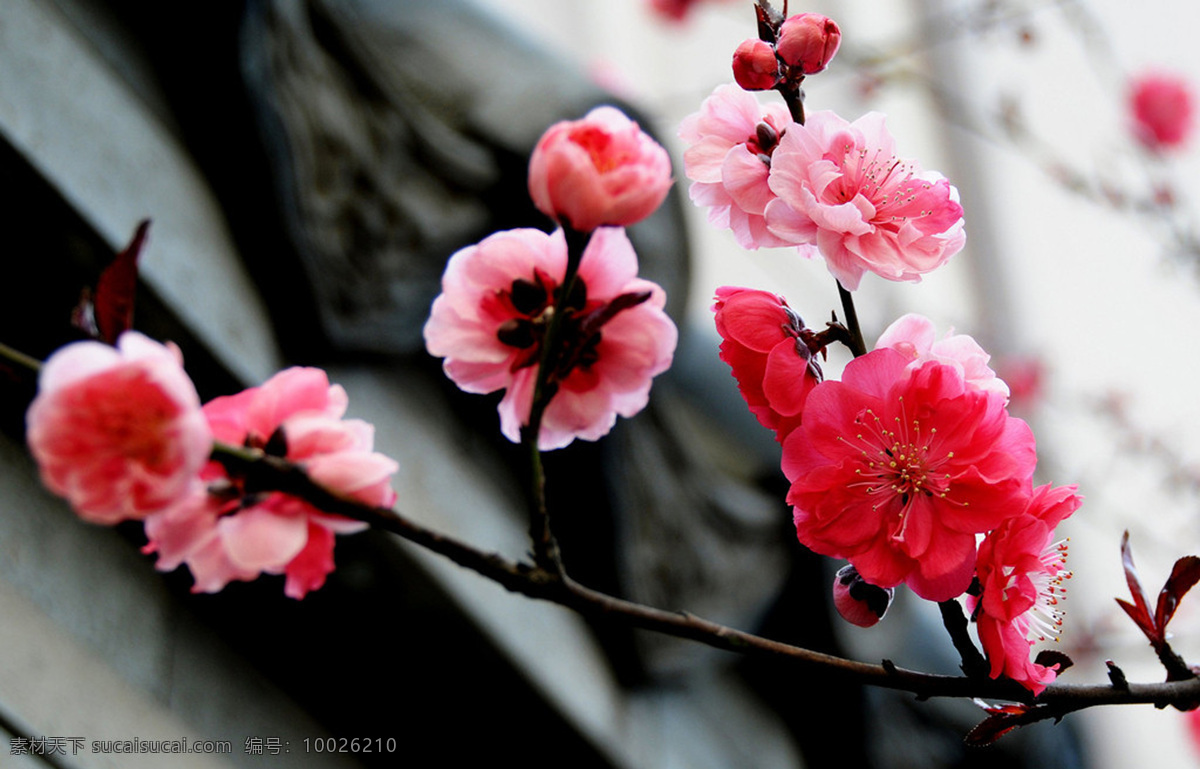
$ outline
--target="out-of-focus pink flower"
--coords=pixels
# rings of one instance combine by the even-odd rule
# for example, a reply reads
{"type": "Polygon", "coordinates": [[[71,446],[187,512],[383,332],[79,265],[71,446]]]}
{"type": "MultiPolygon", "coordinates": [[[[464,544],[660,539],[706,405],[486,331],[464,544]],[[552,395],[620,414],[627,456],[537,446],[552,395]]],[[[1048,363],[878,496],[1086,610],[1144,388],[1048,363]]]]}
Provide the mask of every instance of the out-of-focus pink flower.
{"type": "Polygon", "coordinates": [[[767,90],[775,87],[780,82],[780,67],[774,48],[765,41],[756,38],[743,41],[734,52],[732,67],[735,80],[740,87],[747,90],[767,90]]]}
{"type": "Polygon", "coordinates": [[[789,127],[772,156],[769,185],[776,197],[764,210],[769,231],[791,244],[815,244],[833,274],[846,289],[855,290],[866,270],[893,281],[919,281],[921,276],[938,267],[963,247],[965,236],[957,191],[937,172],[922,172],[914,162],[897,159],[892,138],[886,129],[884,115],[872,112],[850,124],[830,111],[810,113],[805,124],[789,127]]]}
{"type": "Polygon", "coordinates": [[[960,595],[971,582],[975,560],[975,534],[989,531],[1024,509],[1036,460],[1034,436],[1024,421],[1008,416],[1002,394],[971,387],[956,367],[931,360],[912,370],[906,357],[893,349],[883,347],[848,363],[842,382],[824,381],[808,395],[801,425],[784,440],[782,467],[792,484],[787,499],[792,506],[799,541],[817,553],[848,559],[868,582],[884,589],[904,582],[923,598],[939,602],[960,595]]]}
{"type": "Polygon", "coordinates": [[[1050,637],[1057,639],[1062,623],[1059,601],[1066,596],[1063,581],[1071,576],[1065,567],[1067,547],[1064,541],[1054,541],[1054,528],[1078,508],[1082,502],[1074,486],[1053,488],[1045,484],[1034,491],[1022,515],[1004,522],[984,539],[978,552],[977,573],[982,589],[981,598],[970,602],[976,614],[979,637],[991,665],[990,674],[993,679],[1003,674],[1038,694],[1056,677],[1057,665],[1047,667],[1030,660],[1031,646],[1050,637]]]}
{"type": "Polygon", "coordinates": [[[559,122],[549,128],[536,145],[530,160],[528,185],[530,194],[537,208],[557,221],[578,231],[589,232],[603,225],[626,226],[646,218],[660,206],[673,182],[668,152],[615,107],[604,106],[593,110],[580,120],[559,122]]]}
{"type": "Polygon", "coordinates": [[[941,339],[937,339],[934,323],[923,315],[909,313],[894,321],[882,334],[876,344],[876,349],[885,348],[895,349],[908,359],[910,369],[917,368],[927,361],[932,360],[955,367],[970,386],[999,393],[1007,398],[1010,394],[1008,385],[988,366],[990,356],[970,335],[956,335],[950,330],[941,339]]]}
{"type": "Polygon", "coordinates": [[[1017,409],[1032,409],[1043,397],[1047,375],[1046,363],[1042,358],[1032,354],[1001,355],[996,367],[999,373],[1010,388],[1010,407],[1017,409]]]}
{"type": "MultiPolygon", "coordinates": [[[[648,5],[652,11],[668,21],[683,22],[688,16],[703,0],[648,0],[648,5]]],[[[730,0],[710,0],[714,2],[730,2],[730,0]]]]}
{"type": "Polygon", "coordinates": [[[763,291],[725,286],[717,289],[713,308],[717,330],[721,337],[720,356],[731,368],[740,390],[750,409],[762,425],[774,431],[780,444],[800,423],[805,401],[809,393],[821,381],[821,372],[801,334],[805,329],[801,319],[780,296],[763,291]]]}
{"type": "MultiPolygon", "coordinates": [[[[646,406],[652,378],[670,367],[678,331],[663,310],[666,295],[658,285],[637,277],[637,258],[622,228],[602,228],[594,232],[582,256],[574,289],[560,327],[559,344],[550,358],[550,382],[556,391],[544,414],[538,444],[542,450],[561,448],[576,438],[595,441],[611,430],[617,415],[630,417],[646,406]]],[[[522,425],[528,423],[539,360],[549,317],[567,265],[567,246],[561,229],[550,235],[534,229],[518,229],[495,234],[453,255],[442,278],[443,293],[435,300],[424,334],[428,352],[444,359],[445,374],[466,392],[485,393],[506,389],[499,407],[502,431],[511,441],[518,442],[522,425]]]]}
{"type": "MultiPolygon", "coordinates": [[[[263,573],[286,575],[285,594],[296,599],[322,586],[333,567],[334,534],[363,530],[367,524],[320,511],[308,502],[281,492],[255,492],[244,489],[239,478],[230,478],[222,465],[212,461],[201,474],[205,483],[183,501],[146,519],[147,552],[158,553],[157,567],[165,572],[186,563],[194,576],[194,592],[217,592],[232,580],[251,580],[263,573]]],[[[276,375],[261,386],[212,401],[203,408],[218,441],[278,453],[302,467],[313,481],[336,494],[373,506],[391,507],[397,497],[389,484],[398,464],[373,450],[374,427],[364,421],[342,419],[348,401],[342,387],[330,384],[324,371],[312,368],[291,368],[276,375]]]]}
{"type": "Polygon", "coordinates": [[[183,496],[209,457],[213,439],[202,413],[196,389],[183,369],[180,352],[132,331],[121,334],[116,348],[97,342],[77,342],[58,350],[46,362],[40,374],[39,393],[27,412],[27,440],[46,487],[66,499],[84,520],[104,524],[140,518],[165,507],[183,496]]]}
{"type": "Polygon", "coordinates": [[[776,49],[780,58],[788,65],[797,68],[806,76],[818,73],[825,69],[840,47],[841,35],[840,29],[834,21],[820,14],[814,13],[802,13],[786,18],[779,29],[776,49]]]}
{"type": "Polygon", "coordinates": [[[838,571],[833,584],[833,595],[835,608],[845,620],[859,627],[870,627],[878,623],[885,615],[894,596],[894,588],[881,588],[866,582],[852,565],[846,565],[838,571]]]}
{"type": "Polygon", "coordinates": [[[747,249],[794,245],[767,230],[764,210],[776,196],[767,185],[773,154],[792,121],[786,107],[781,104],[760,105],[755,97],[733,84],[718,86],[703,103],[699,112],[684,119],[679,128],[679,137],[689,145],[684,154],[685,174],[693,181],[689,195],[695,204],[709,208],[709,222],[718,228],[731,228],[739,245],[747,249]]]}
{"type": "Polygon", "coordinates": [[[1184,144],[1192,129],[1194,108],[1192,91],[1186,80],[1178,75],[1163,73],[1150,73],[1135,79],[1131,84],[1129,102],[1135,136],[1144,145],[1153,150],[1172,149],[1184,144]]]}

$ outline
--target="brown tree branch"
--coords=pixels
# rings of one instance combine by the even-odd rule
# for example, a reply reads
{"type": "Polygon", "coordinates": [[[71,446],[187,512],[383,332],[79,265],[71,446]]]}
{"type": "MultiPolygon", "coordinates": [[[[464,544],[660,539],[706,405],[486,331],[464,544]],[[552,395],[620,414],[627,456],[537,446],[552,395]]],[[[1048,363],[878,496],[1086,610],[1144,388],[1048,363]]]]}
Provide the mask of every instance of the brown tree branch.
{"type": "Polygon", "coordinates": [[[1052,718],[1057,719],[1072,712],[1101,705],[1151,704],[1160,709],[1171,704],[1185,709],[1200,701],[1200,678],[1176,682],[1078,685],[1052,684],[1038,697],[1012,681],[939,675],[904,669],[886,660],[879,664],[859,662],[776,641],[715,623],[682,611],[665,611],[598,592],[536,565],[513,561],[498,554],[484,552],[466,543],[431,530],[390,509],[372,507],[337,496],[312,481],[300,466],[256,450],[217,445],[212,456],[231,472],[244,476],[252,488],[275,490],[299,496],[324,511],[356,519],[392,533],[436,553],[495,582],[514,593],[563,605],[580,613],[703,643],[719,649],[777,659],[782,663],[836,672],[844,681],[912,692],[919,700],[934,697],[965,697],[1018,702],[1033,706],[1012,717],[1016,725],[1052,718]]]}

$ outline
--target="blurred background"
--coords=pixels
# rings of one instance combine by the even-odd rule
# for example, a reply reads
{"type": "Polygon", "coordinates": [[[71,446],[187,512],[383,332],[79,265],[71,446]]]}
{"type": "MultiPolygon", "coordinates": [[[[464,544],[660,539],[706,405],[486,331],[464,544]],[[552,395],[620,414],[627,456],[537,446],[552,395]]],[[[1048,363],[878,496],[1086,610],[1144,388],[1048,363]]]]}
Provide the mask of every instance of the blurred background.
{"type": "MultiPolygon", "coordinates": [[[[6,0],[0,8],[0,155],[8,252],[0,340],[40,357],[73,338],[69,310],[143,219],[151,219],[135,326],[178,343],[205,399],[259,382],[288,363],[322,364],[350,392],[351,414],[376,423],[378,449],[399,459],[400,509],[425,524],[517,558],[525,552],[521,455],[496,435],[495,399],[459,395],[421,349],[420,332],[447,256],[501,227],[549,225],[524,198],[524,166],[544,127],[605,102],[622,104],[673,153],[679,181],[664,210],[631,232],[646,275],[665,286],[683,335],[675,368],[656,382],[652,407],[599,442],[548,457],[567,568],[586,584],[856,658],[953,673],[957,664],[932,607],[901,597],[883,624],[861,631],[832,617],[826,597],[834,568],[795,544],[775,442],[750,417],[717,353],[709,306],[716,286],[739,285],[779,292],[812,324],[841,308],[828,270],[785,249],[746,252],[688,201],[676,127],[718,85],[731,81],[730,55],[755,29],[749,0],[672,3],[644,0],[265,0],[161,6],[132,0],[6,0]]],[[[423,767],[518,757],[530,766],[664,767],[987,766],[1192,767],[1198,755],[1185,715],[1146,707],[1097,709],[1011,735],[989,750],[964,751],[960,737],[984,715],[973,703],[915,703],[596,622],[520,598],[382,534],[345,539],[331,583],[300,603],[284,598],[278,579],[233,585],[217,596],[191,595],[188,575],[154,573],[137,525],[107,531],[85,525],[40,488],[20,436],[31,382],[4,376],[0,536],[0,726],[9,738],[84,737],[80,753],[17,756],[0,744],[0,767],[163,767],[162,756],[107,756],[87,751],[92,739],[228,739],[229,754],[172,758],[170,766],[393,766],[398,756],[333,754],[311,748],[319,736],[395,738],[401,761],[423,767]]],[[[982,342],[1038,437],[1040,482],[1077,483],[1087,502],[1060,530],[1070,539],[1072,579],[1061,649],[1076,661],[1063,682],[1103,682],[1108,658],[1140,682],[1163,677],[1148,645],[1111,599],[1126,594],[1118,547],[1126,529],[1147,588],[1162,584],[1175,558],[1200,551],[1200,401],[1194,394],[1200,291],[1196,140],[1152,148],[1135,138],[1128,95],[1136,77],[1163,71],[1200,83],[1194,36],[1200,12],[1192,3],[1010,0],[829,0],[787,10],[825,12],[841,25],[844,45],[829,69],[806,82],[807,105],[853,118],[883,110],[901,155],[946,175],[962,193],[968,248],[916,286],[866,278],[856,300],[869,345],[896,316],[915,311],[982,342]]],[[[1188,598],[1173,623],[1175,649],[1192,662],[1200,655],[1200,612],[1188,598]]]]}

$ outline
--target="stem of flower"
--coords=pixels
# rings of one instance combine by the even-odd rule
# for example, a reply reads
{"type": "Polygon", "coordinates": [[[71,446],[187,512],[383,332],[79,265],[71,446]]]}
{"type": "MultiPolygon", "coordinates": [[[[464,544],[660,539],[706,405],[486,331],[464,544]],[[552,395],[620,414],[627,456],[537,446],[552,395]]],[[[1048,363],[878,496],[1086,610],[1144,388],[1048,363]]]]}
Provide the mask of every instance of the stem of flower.
{"type": "Polygon", "coordinates": [[[865,355],[867,351],[865,343],[854,304],[852,293],[843,287],[840,281],[836,281],[843,310],[846,317],[846,326],[850,338],[848,345],[855,357],[865,355]]]}
{"type": "Polygon", "coordinates": [[[34,358],[10,347],[0,342],[0,357],[6,360],[36,373],[40,372],[42,367],[42,363],[34,358]]]}
{"type": "Polygon", "coordinates": [[[782,96],[788,108],[793,121],[801,125],[805,125],[805,119],[804,96],[803,91],[800,87],[799,82],[793,83],[786,81],[777,86],[777,89],[782,96]]]}
{"type": "Polygon", "coordinates": [[[968,623],[961,606],[957,600],[952,599],[938,603],[943,622],[961,659],[961,668],[968,678],[986,678],[990,670],[988,663],[974,644],[968,633],[968,623]]]}
{"type": "Polygon", "coordinates": [[[538,444],[541,426],[545,410],[557,391],[557,383],[551,381],[557,362],[555,356],[561,327],[567,310],[567,305],[578,276],[578,269],[592,233],[577,231],[565,223],[562,227],[567,247],[567,264],[565,274],[558,290],[542,343],[528,423],[521,429],[521,440],[529,452],[531,476],[530,533],[535,563],[544,570],[560,576],[564,574],[560,551],[551,529],[545,490],[545,473],[538,444]]]}

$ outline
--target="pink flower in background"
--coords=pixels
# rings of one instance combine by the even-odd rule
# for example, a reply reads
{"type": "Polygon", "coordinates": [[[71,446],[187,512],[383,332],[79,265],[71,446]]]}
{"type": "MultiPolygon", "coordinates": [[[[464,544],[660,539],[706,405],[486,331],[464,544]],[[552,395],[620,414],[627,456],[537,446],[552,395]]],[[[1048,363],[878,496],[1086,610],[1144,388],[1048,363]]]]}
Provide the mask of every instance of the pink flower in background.
{"type": "MultiPolygon", "coordinates": [[[[574,439],[596,440],[611,430],[617,415],[630,417],[646,406],[652,378],[670,366],[678,331],[663,310],[666,295],[658,285],[637,277],[637,258],[622,228],[602,228],[594,232],[584,252],[556,349],[550,355],[551,383],[557,389],[544,414],[538,445],[544,450],[564,447],[574,439]]],[[[445,374],[466,392],[485,393],[506,389],[499,407],[502,431],[511,441],[519,442],[521,426],[528,422],[547,320],[567,264],[567,248],[562,230],[550,235],[532,228],[499,232],[453,255],[442,280],[443,292],[435,301],[424,332],[428,352],[444,359],[445,374]]]]}
{"type": "Polygon", "coordinates": [[[626,226],[646,218],[660,206],[672,184],[670,161],[665,150],[617,108],[605,106],[591,110],[582,120],[557,122],[543,134],[530,157],[528,190],[538,209],[552,218],[579,231],[589,232],[603,225],[626,226]]]}
{"type": "Polygon", "coordinates": [[[894,321],[882,334],[876,344],[876,349],[885,348],[895,349],[908,359],[910,369],[918,368],[927,361],[932,360],[955,367],[970,386],[999,393],[1007,398],[1010,390],[1007,385],[988,365],[991,356],[969,335],[956,335],[949,331],[939,340],[936,336],[935,326],[932,321],[920,315],[909,313],[894,321]]]}
{"type": "Polygon", "coordinates": [[[739,388],[751,411],[762,425],[774,431],[780,444],[799,424],[807,395],[821,381],[821,371],[800,334],[805,330],[802,321],[782,297],[763,291],[725,286],[717,289],[713,310],[717,330],[721,337],[720,356],[731,368],[739,388]]]}
{"type": "Polygon", "coordinates": [[[1135,79],[1131,84],[1129,102],[1135,135],[1141,143],[1152,150],[1169,149],[1183,146],[1193,128],[1194,99],[1189,84],[1180,76],[1163,73],[1150,73],[1135,79]]]}
{"type": "Polygon", "coordinates": [[[956,367],[931,360],[912,370],[905,355],[885,347],[851,361],[840,382],[824,381],[807,396],[802,424],[784,440],[782,466],[792,484],[787,499],[794,507],[794,520],[800,542],[816,552],[849,560],[867,582],[886,589],[905,581],[922,598],[939,602],[959,595],[970,585],[975,563],[975,534],[989,531],[1024,509],[1036,460],[1034,437],[1025,422],[1008,416],[1003,395],[970,386],[956,367]]]}
{"type": "Polygon", "coordinates": [[[693,181],[689,195],[696,205],[709,207],[709,222],[718,228],[731,228],[740,247],[751,249],[796,245],[773,234],[767,229],[764,211],[775,195],[767,184],[774,151],[791,124],[790,114],[782,104],[760,105],[756,98],[735,85],[727,84],[718,87],[703,103],[699,112],[684,119],[679,130],[679,137],[690,146],[684,152],[685,174],[693,181]]]}
{"type": "MultiPolygon", "coordinates": [[[[367,524],[320,511],[308,502],[280,492],[256,492],[242,487],[240,478],[230,478],[222,465],[211,461],[201,476],[206,484],[177,505],[146,519],[147,552],[158,553],[158,569],[167,571],[186,563],[194,576],[194,592],[217,592],[232,580],[251,580],[263,573],[286,575],[285,593],[296,599],[321,586],[333,568],[334,534],[363,530],[367,524]]],[[[391,507],[396,496],[389,483],[398,466],[393,460],[373,451],[373,427],[364,421],[342,419],[348,402],[343,388],[329,383],[325,372],[314,368],[291,368],[276,375],[261,386],[212,401],[203,408],[217,439],[224,443],[262,449],[301,465],[311,479],[332,492],[371,506],[391,507]]]]}
{"type": "Polygon", "coordinates": [[[840,29],[834,21],[820,14],[814,13],[802,13],[791,16],[784,20],[779,30],[776,49],[781,60],[789,66],[799,69],[804,76],[819,73],[825,69],[840,47],[841,35],[840,29]]]}
{"type": "Polygon", "coordinates": [[[39,378],[39,393],[27,412],[27,440],[46,487],[65,498],[82,518],[95,523],[112,524],[128,519],[139,519],[176,501],[186,492],[209,457],[213,441],[194,386],[183,369],[180,352],[132,331],[121,334],[116,348],[97,342],[78,342],[62,348],[46,361],[39,378]]]}
{"type": "Polygon", "coordinates": [[[769,203],[764,214],[771,233],[794,244],[815,244],[835,277],[848,290],[856,290],[862,276],[867,270],[893,281],[916,281],[960,251],[966,241],[957,191],[937,172],[922,172],[914,162],[898,159],[882,114],[872,112],[850,124],[830,111],[810,113],[804,126],[791,126],[772,155],[769,187],[778,198],[769,203]]]}
{"type": "MultiPolygon", "coordinates": [[[[647,0],[648,7],[655,13],[666,20],[674,22],[683,22],[697,6],[701,4],[704,0],[647,0]]],[[[728,2],[731,0],[708,0],[712,2],[728,2]]]]}
{"type": "Polygon", "coordinates": [[[1071,576],[1065,568],[1067,549],[1065,542],[1054,540],[1054,528],[1078,508],[1082,502],[1074,486],[1054,488],[1045,484],[1034,491],[1022,515],[1005,521],[983,541],[978,552],[977,574],[982,590],[981,598],[970,602],[977,618],[978,635],[991,665],[990,676],[997,679],[1002,673],[1038,695],[1056,676],[1057,665],[1044,666],[1030,659],[1031,646],[1050,637],[1057,638],[1062,622],[1059,603],[1066,593],[1062,582],[1071,576]]]}

